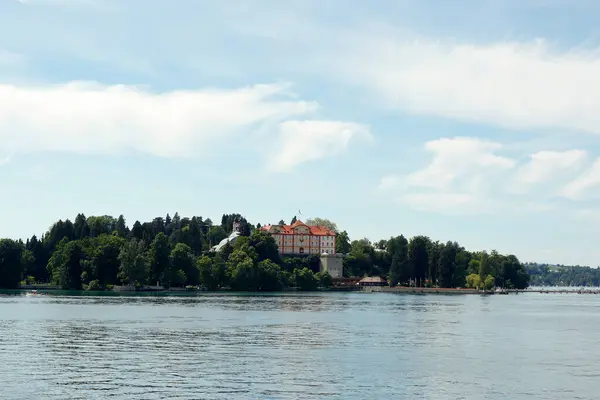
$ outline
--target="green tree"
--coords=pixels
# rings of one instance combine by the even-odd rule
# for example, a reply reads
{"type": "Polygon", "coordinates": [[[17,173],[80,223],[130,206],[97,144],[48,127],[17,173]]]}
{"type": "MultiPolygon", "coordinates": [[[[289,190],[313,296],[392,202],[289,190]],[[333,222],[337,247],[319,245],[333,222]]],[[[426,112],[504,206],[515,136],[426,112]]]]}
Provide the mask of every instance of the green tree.
{"type": "Polygon", "coordinates": [[[85,253],[91,257],[92,269],[94,278],[97,279],[102,286],[109,284],[116,284],[120,263],[118,258],[126,239],[116,236],[104,234],[99,236],[88,245],[85,253]]]}
{"type": "Polygon", "coordinates": [[[477,274],[471,274],[466,277],[466,286],[467,288],[478,289],[480,288],[481,284],[480,276],[477,274]]]}
{"type": "Polygon", "coordinates": [[[486,290],[490,290],[494,288],[495,280],[495,278],[491,275],[487,275],[485,280],[484,283],[484,287],[486,290]]]}
{"type": "Polygon", "coordinates": [[[176,212],[173,217],[171,222],[173,226],[173,230],[176,230],[181,229],[181,218],[178,212],[176,212]]]}
{"type": "Polygon", "coordinates": [[[426,277],[429,265],[429,259],[428,250],[430,239],[424,236],[415,236],[409,241],[408,250],[408,258],[412,268],[417,285],[422,286],[426,277]]]}
{"type": "Polygon", "coordinates": [[[252,229],[250,225],[246,219],[244,218],[243,218],[239,221],[240,223],[240,228],[239,232],[241,236],[250,236],[252,232],[252,229]]]}
{"type": "Polygon", "coordinates": [[[87,291],[100,291],[102,288],[99,281],[97,280],[94,280],[90,281],[86,288],[87,291]]]}
{"type": "Polygon", "coordinates": [[[25,249],[21,243],[10,239],[0,239],[0,288],[7,289],[13,289],[18,288],[21,280],[24,269],[23,264],[23,256],[25,249]]]}
{"type": "Polygon", "coordinates": [[[124,216],[120,215],[118,219],[117,218],[116,229],[117,233],[121,238],[125,238],[127,236],[128,232],[124,216]]]}
{"type": "Polygon", "coordinates": [[[485,251],[481,253],[479,261],[479,272],[478,270],[480,281],[484,283],[486,278],[488,275],[490,271],[489,264],[489,258],[488,254],[485,251]]]}
{"type": "Polygon", "coordinates": [[[156,282],[160,282],[164,285],[169,286],[171,282],[172,277],[170,265],[170,249],[168,239],[165,234],[161,232],[156,236],[149,249],[148,278],[148,284],[156,284],[156,282]]]}
{"type": "Polygon", "coordinates": [[[479,274],[480,261],[479,258],[482,254],[476,254],[473,256],[477,258],[471,258],[468,263],[468,267],[467,270],[468,274],[479,274]]]}
{"type": "Polygon", "coordinates": [[[21,262],[22,274],[27,276],[26,280],[27,280],[29,285],[36,282],[36,278],[32,274],[37,271],[35,270],[36,266],[36,261],[34,256],[32,252],[25,247],[19,241],[19,245],[23,248],[23,250],[21,258],[21,262]]]}
{"type": "Polygon", "coordinates": [[[89,225],[88,227],[87,219],[84,214],[80,213],[76,217],[73,228],[74,230],[73,234],[75,239],[82,239],[89,236],[90,232],[89,225]]]}
{"type": "Polygon", "coordinates": [[[370,255],[358,249],[354,249],[344,258],[343,263],[345,271],[345,276],[361,277],[369,274],[372,269],[373,265],[370,255]]]}
{"type": "Polygon", "coordinates": [[[336,223],[328,219],[324,218],[314,217],[316,218],[310,218],[306,220],[305,224],[309,226],[319,226],[324,227],[336,233],[338,232],[338,228],[336,223]]]}
{"type": "Polygon", "coordinates": [[[42,240],[38,240],[37,236],[33,235],[31,239],[27,241],[26,248],[28,250],[32,253],[34,260],[33,265],[29,269],[27,273],[33,275],[35,282],[49,282],[50,277],[46,268],[50,257],[49,251],[44,245],[42,240]]]}
{"type": "Polygon", "coordinates": [[[440,253],[439,258],[439,265],[438,269],[439,273],[438,281],[440,286],[444,288],[452,287],[453,282],[454,274],[457,268],[457,255],[460,249],[458,243],[448,241],[443,247],[440,253]]]}
{"type": "Polygon", "coordinates": [[[471,254],[462,247],[460,247],[457,253],[456,258],[456,267],[452,281],[452,287],[464,287],[466,283],[466,279],[468,268],[471,258],[471,254]]]}
{"type": "Polygon", "coordinates": [[[73,240],[74,236],[74,228],[72,223],[68,219],[65,221],[59,220],[53,225],[43,238],[44,246],[49,252],[53,252],[56,248],[59,242],[66,238],[66,241],[73,240]]]}
{"type": "Polygon", "coordinates": [[[198,258],[196,266],[199,272],[200,284],[204,285],[208,290],[214,290],[218,289],[220,283],[218,278],[215,273],[215,267],[213,263],[213,259],[207,256],[203,256],[198,258]]]}
{"type": "Polygon", "coordinates": [[[299,269],[294,270],[293,275],[293,280],[298,289],[305,291],[308,290],[316,290],[318,283],[318,281],[314,274],[311,270],[307,268],[303,268],[302,270],[297,270],[299,269]]]}
{"type": "Polygon", "coordinates": [[[258,263],[257,267],[259,271],[259,279],[258,290],[263,291],[277,291],[281,290],[283,285],[282,280],[282,272],[280,267],[269,259],[265,259],[258,263]]]}
{"type": "Polygon", "coordinates": [[[82,260],[84,256],[83,250],[80,241],[73,241],[69,242],[65,240],[60,246],[51,258],[52,266],[55,269],[54,274],[56,281],[56,283],[60,285],[62,289],[69,290],[82,290],[82,280],[81,278],[83,270],[82,265],[82,260]]]}
{"type": "MultiPolygon", "coordinates": [[[[519,289],[524,289],[529,286],[530,276],[525,269],[525,267],[521,264],[516,256],[512,255],[507,255],[502,262],[502,268],[504,287],[519,289]]],[[[594,278],[592,274],[588,279],[589,284],[594,285],[594,278]]],[[[583,272],[591,272],[592,269],[582,269],[583,272]]],[[[596,279],[596,286],[600,282],[596,279]]]]}
{"type": "Polygon", "coordinates": [[[185,282],[179,284],[187,283],[191,285],[196,285],[200,284],[200,271],[199,271],[196,263],[196,259],[190,247],[183,243],[176,244],[171,253],[171,264],[173,269],[177,274],[177,271],[181,271],[185,274],[186,278],[185,282]]]}
{"type": "MultiPolygon", "coordinates": [[[[256,230],[249,236],[248,245],[254,248],[257,254],[256,261],[259,262],[266,260],[272,261],[276,263],[280,263],[281,259],[278,248],[277,244],[272,236],[268,233],[264,231],[256,230]]],[[[239,243],[244,243],[242,239],[239,243]]]]}
{"type": "Polygon", "coordinates": [[[444,286],[440,282],[440,277],[441,273],[440,268],[441,264],[440,260],[442,251],[445,246],[438,241],[434,242],[429,243],[428,253],[429,267],[427,275],[431,288],[439,285],[444,286]]]}
{"type": "Polygon", "coordinates": [[[208,230],[207,235],[207,239],[209,243],[209,246],[215,246],[228,236],[224,229],[220,226],[219,225],[217,226],[211,226],[208,230]]]}
{"type": "Polygon", "coordinates": [[[242,251],[236,250],[231,255],[228,262],[228,274],[230,278],[230,285],[234,290],[243,291],[254,291],[258,290],[260,281],[260,272],[251,258],[247,254],[242,251]]]}
{"type": "Polygon", "coordinates": [[[402,235],[392,238],[388,241],[386,246],[388,253],[390,253],[392,258],[389,275],[389,282],[390,286],[395,286],[399,283],[404,283],[410,278],[411,272],[409,268],[408,251],[408,240],[402,235]]]}
{"type": "Polygon", "coordinates": [[[144,236],[144,229],[140,221],[135,221],[135,222],[130,233],[130,236],[135,239],[139,241],[143,240],[144,236]]]}
{"type": "Polygon", "coordinates": [[[349,236],[347,232],[345,231],[339,232],[341,233],[336,234],[336,253],[342,254],[346,254],[350,252],[351,250],[351,244],[349,236]]]}
{"type": "Polygon", "coordinates": [[[253,262],[254,261],[252,257],[245,251],[243,251],[248,249],[240,248],[236,248],[230,255],[227,260],[227,268],[230,269],[235,268],[237,265],[249,260],[253,262]]]}
{"type": "Polygon", "coordinates": [[[103,216],[91,216],[87,218],[87,223],[89,227],[90,231],[90,236],[95,237],[99,236],[103,234],[110,234],[116,230],[117,224],[117,219],[111,216],[105,215],[103,216]]]}
{"type": "Polygon", "coordinates": [[[152,220],[151,225],[151,230],[153,237],[155,237],[160,233],[166,234],[165,226],[165,222],[163,218],[161,217],[157,217],[152,220]]]}
{"type": "Polygon", "coordinates": [[[167,213],[164,220],[165,226],[165,234],[169,237],[173,232],[174,228],[173,224],[172,219],[169,213],[167,213]]]}
{"type": "Polygon", "coordinates": [[[229,286],[229,277],[227,273],[227,265],[226,261],[222,258],[220,254],[216,254],[212,260],[213,264],[212,268],[213,276],[217,283],[219,287],[225,287],[229,286]]]}
{"type": "Polygon", "coordinates": [[[202,230],[203,229],[201,219],[194,217],[190,220],[190,224],[182,229],[182,241],[189,246],[195,255],[200,255],[205,247],[207,247],[205,244],[205,239],[202,230]]]}
{"type": "Polygon", "coordinates": [[[118,259],[120,264],[118,277],[123,283],[127,283],[131,285],[135,285],[140,284],[146,280],[147,271],[149,263],[144,251],[145,245],[143,242],[136,239],[132,239],[123,246],[119,254],[118,259]]]}
{"type": "Polygon", "coordinates": [[[333,280],[329,272],[325,271],[322,273],[317,273],[316,278],[318,274],[318,280],[320,285],[324,288],[328,288],[332,286],[333,282],[333,280]]]}
{"type": "Polygon", "coordinates": [[[374,247],[379,250],[386,251],[387,249],[387,245],[389,241],[387,241],[383,239],[380,240],[374,244],[374,247]]]}
{"type": "Polygon", "coordinates": [[[64,250],[69,240],[65,237],[65,238],[56,244],[56,248],[49,260],[46,268],[53,284],[60,284],[60,272],[61,266],[65,261],[65,254],[64,250]]]}
{"type": "Polygon", "coordinates": [[[172,282],[171,282],[174,286],[178,286],[180,287],[185,285],[187,281],[187,276],[184,271],[183,271],[179,269],[175,270],[172,276],[172,282]]]}

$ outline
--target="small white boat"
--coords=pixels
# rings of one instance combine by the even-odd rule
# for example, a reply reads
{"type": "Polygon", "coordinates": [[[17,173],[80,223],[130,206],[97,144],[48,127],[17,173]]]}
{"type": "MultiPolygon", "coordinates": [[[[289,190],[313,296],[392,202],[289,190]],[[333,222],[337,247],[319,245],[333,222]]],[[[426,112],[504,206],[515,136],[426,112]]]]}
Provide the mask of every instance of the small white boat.
{"type": "Polygon", "coordinates": [[[26,296],[30,297],[31,296],[38,296],[39,294],[37,290],[33,290],[29,292],[26,292],[26,296]]]}

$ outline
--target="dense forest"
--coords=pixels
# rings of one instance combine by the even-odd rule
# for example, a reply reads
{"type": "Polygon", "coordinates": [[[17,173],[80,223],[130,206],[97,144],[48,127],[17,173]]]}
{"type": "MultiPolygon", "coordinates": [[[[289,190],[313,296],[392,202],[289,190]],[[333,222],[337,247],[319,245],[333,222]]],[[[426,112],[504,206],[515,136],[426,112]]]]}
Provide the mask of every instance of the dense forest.
{"type": "MultiPolygon", "coordinates": [[[[333,285],[331,275],[319,273],[319,258],[315,256],[281,257],[274,239],[267,233],[250,223],[240,214],[224,214],[218,224],[201,217],[182,218],[177,213],[145,222],[136,221],[130,228],[123,217],[77,215],[74,221],[60,219],[41,237],[33,236],[25,242],[8,239],[0,239],[0,288],[16,288],[23,284],[47,282],[72,290],[98,290],[109,289],[115,285],[162,285],[166,287],[203,287],[210,290],[222,288],[244,291],[274,291],[289,287],[309,290],[333,285]],[[227,237],[232,232],[234,221],[238,221],[240,236],[233,245],[227,244],[218,252],[210,251],[211,247],[227,237]]],[[[337,233],[336,252],[344,254],[344,277],[385,276],[391,285],[490,288],[496,286],[510,288],[526,288],[529,284],[529,276],[515,255],[502,255],[496,252],[470,252],[455,242],[440,243],[425,236],[418,236],[408,239],[402,235],[374,243],[366,239],[351,240],[346,231],[339,231],[334,223],[325,219],[316,219],[308,223],[328,226],[337,233]]]]}
{"type": "Polygon", "coordinates": [[[531,277],[530,285],[535,286],[593,286],[597,287],[600,286],[600,269],[583,266],[575,266],[555,265],[531,263],[526,263],[525,266],[527,271],[531,277]]]}

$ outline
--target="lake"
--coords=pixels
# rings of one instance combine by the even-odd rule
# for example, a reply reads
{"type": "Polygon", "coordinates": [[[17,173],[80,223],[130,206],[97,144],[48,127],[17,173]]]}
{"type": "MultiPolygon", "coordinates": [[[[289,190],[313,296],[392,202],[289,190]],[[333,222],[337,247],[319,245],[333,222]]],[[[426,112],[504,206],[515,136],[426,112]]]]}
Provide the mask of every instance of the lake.
{"type": "Polygon", "coordinates": [[[2,398],[11,399],[186,399],[535,399],[598,399],[600,395],[599,343],[600,321],[600,295],[521,294],[500,296],[339,293],[284,294],[203,294],[195,296],[46,296],[0,295],[0,370],[2,398]]]}

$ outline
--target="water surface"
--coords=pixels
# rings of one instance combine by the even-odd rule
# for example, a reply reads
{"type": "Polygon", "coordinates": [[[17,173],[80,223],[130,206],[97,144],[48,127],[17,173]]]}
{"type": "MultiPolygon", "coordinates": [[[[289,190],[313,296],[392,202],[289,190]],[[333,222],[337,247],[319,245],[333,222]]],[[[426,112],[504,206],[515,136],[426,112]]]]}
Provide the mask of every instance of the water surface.
{"type": "Polygon", "coordinates": [[[2,398],[13,399],[169,399],[524,399],[600,399],[600,339],[600,296],[590,295],[523,294],[504,296],[455,296],[342,293],[262,295],[208,294],[187,297],[133,296],[0,296],[0,375],[2,382],[2,398]]]}

